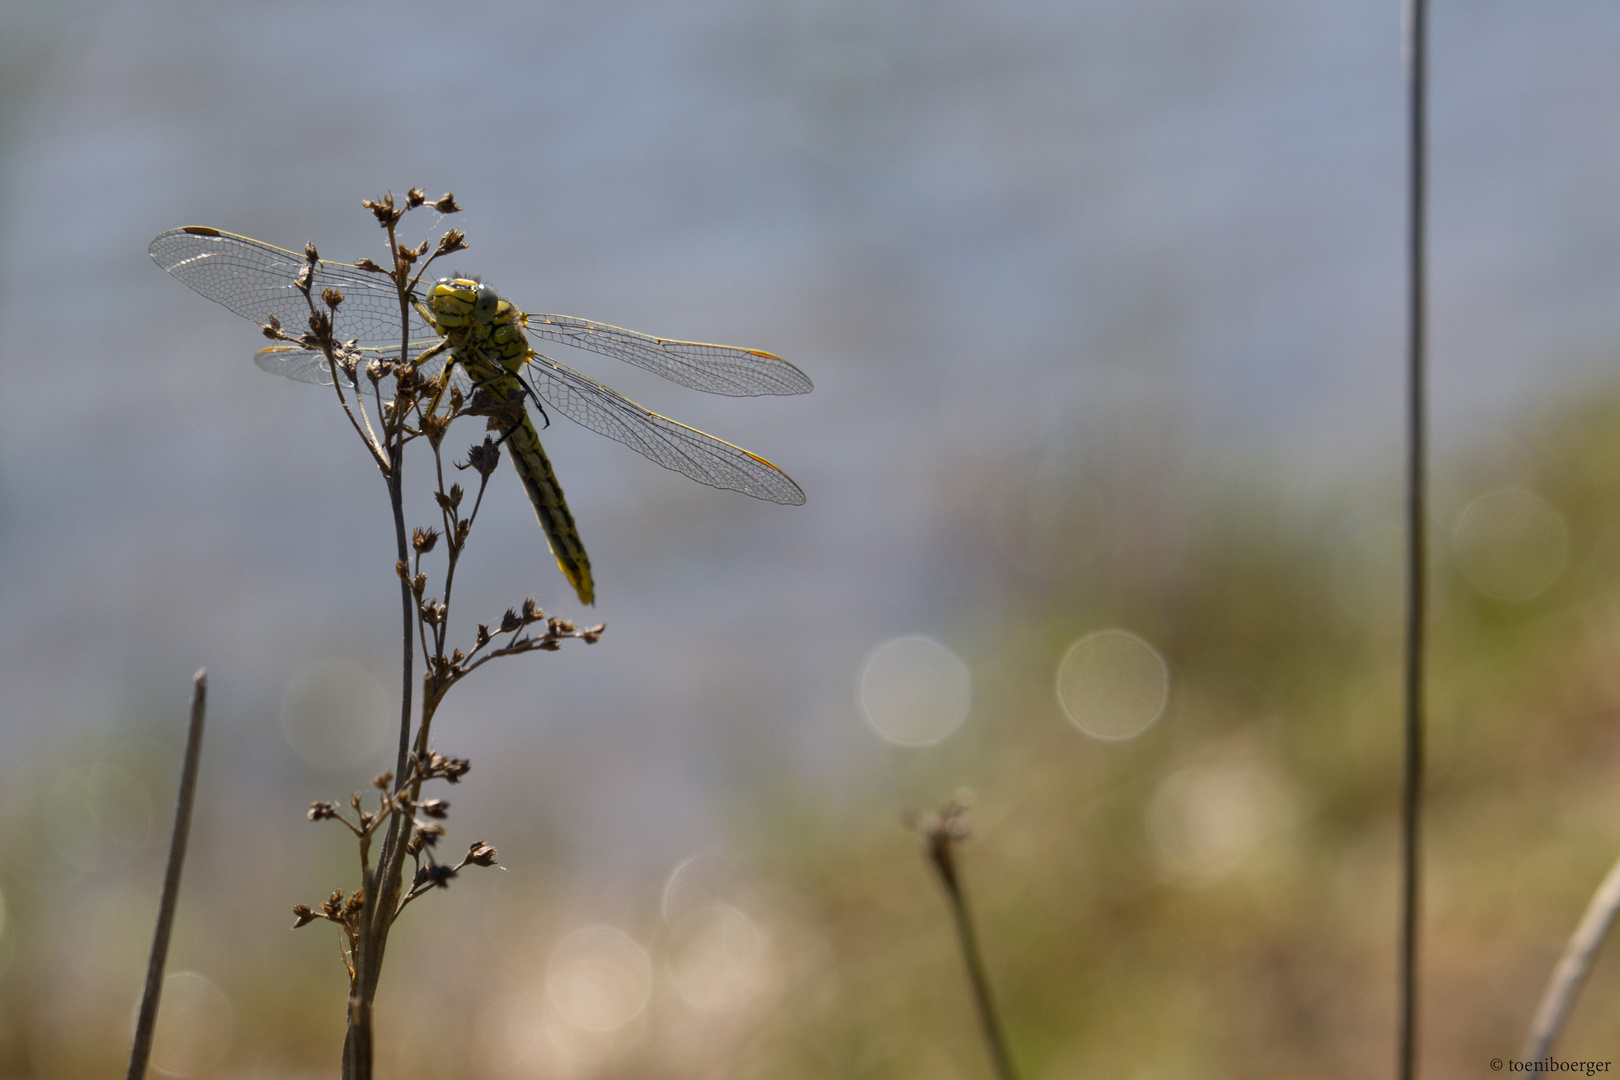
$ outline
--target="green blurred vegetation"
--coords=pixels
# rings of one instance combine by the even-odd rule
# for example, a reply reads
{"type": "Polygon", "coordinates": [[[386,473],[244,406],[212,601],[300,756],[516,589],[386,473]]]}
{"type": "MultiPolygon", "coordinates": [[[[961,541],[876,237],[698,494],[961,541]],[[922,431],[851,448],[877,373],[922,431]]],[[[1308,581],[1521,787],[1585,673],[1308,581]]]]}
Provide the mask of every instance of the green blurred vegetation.
{"type": "MultiPolygon", "coordinates": [[[[961,864],[1023,1077],[1363,1077],[1388,1069],[1393,1052],[1400,616],[1400,493],[1387,485],[1292,497],[1250,475],[1207,483],[1196,498],[1174,498],[1117,460],[1076,455],[1066,482],[1041,489],[1046,520],[1068,524],[1019,570],[992,528],[964,529],[958,565],[983,568],[982,601],[958,614],[976,690],[968,724],[934,749],[884,751],[864,770],[820,788],[757,770],[769,753],[740,759],[729,791],[732,855],[693,894],[741,914],[764,943],[721,997],[696,1006],[672,885],[643,879],[592,892],[515,795],[495,839],[525,872],[472,875],[413,909],[392,944],[380,1015],[386,1076],[477,1076],[978,1078],[989,1075],[945,907],[901,811],[941,804],[962,784],[978,795],[961,864]],[[1152,641],[1171,667],[1171,706],[1154,727],[1126,743],[1092,741],[1065,720],[1053,693],[1054,665],[1075,637],[1115,625],[1152,641]],[[552,1039],[543,973],[557,940],[587,922],[611,922],[647,949],[654,973],[647,1007],[620,1031],[552,1039]]],[[[1424,1075],[1480,1076],[1490,1058],[1515,1056],[1554,959],[1598,879],[1620,852],[1614,781],[1620,773],[1620,396],[1606,388],[1523,420],[1504,454],[1488,447],[1441,467],[1435,516],[1430,782],[1425,846],[1424,1075]],[[1537,491],[1567,524],[1567,563],[1549,588],[1528,601],[1491,600],[1460,577],[1450,547],[1452,521],[1475,494],[1506,486],[1537,491]]],[[[7,925],[0,940],[0,1075],[102,1077],[119,1068],[157,891],[157,847],[175,760],[154,741],[124,734],[103,744],[70,746],[12,776],[0,844],[7,925]]],[[[344,986],[333,932],[320,925],[280,937],[293,900],[315,901],[353,876],[341,836],[300,827],[293,795],[281,801],[207,788],[171,968],[204,971],[235,1008],[232,1048],[205,1076],[334,1074],[344,986]]],[[[1559,1056],[1616,1057],[1620,977],[1603,961],[1574,1018],[1559,1056]]],[[[996,512],[988,497],[964,507],[964,520],[982,524],[996,512]]],[[[996,469],[955,491],[993,492],[996,469]]]]}

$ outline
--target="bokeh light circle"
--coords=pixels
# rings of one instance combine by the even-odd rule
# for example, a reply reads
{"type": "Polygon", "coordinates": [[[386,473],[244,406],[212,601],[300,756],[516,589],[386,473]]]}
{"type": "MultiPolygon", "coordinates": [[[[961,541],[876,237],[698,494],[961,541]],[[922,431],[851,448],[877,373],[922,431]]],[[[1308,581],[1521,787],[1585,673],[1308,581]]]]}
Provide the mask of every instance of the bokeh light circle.
{"type": "Polygon", "coordinates": [[[1452,531],[1453,555],[1462,578],[1476,591],[1493,599],[1516,602],[1532,599],[1554,584],[1565,571],[1569,555],[1569,531],[1564,516],[1541,496],[1521,488],[1505,488],[1478,495],[1460,513],[1452,531]]]}
{"type": "Polygon", "coordinates": [[[1147,730],[1162,714],[1169,700],[1169,668],[1159,652],[1137,635],[1118,628],[1096,631],[1073,642],[1057,667],[1055,687],[1058,700],[1069,720],[1084,733],[1100,740],[1117,741],[1132,738],[1147,730]]]}
{"type": "Polygon", "coordinates": [[[625,932],[602,924],[578,929],[558,943],[548,963],[546,974],[546,995],[560,1017],[573,1027],[590,1032],[610,1032],[626,1026],[640,1014],[651,994],[652,966],[647,951],[625,932]]]}
{"type": "Polygon", "coordinates": [[[390,729],[388,695],[376,678],[359,665],[344,659],[323,660],[305,667],[289,681],[281,702],[280,723],[286,741],[298,756],[315,768],[326,770],[348,769],[364,762],[378,749],[390,729]]]}
{"type": "Polygon", "coordinates": [[[731,905],[714,903],[689,914],[675,926],[670,943],[670,976],[678,995],[692,1007],[709,1012],[730,1012],[742,1007],[755,997],[764,982],[768,941],[763,931],[749,916],[731,905]]]}
{"type": "Polygon", "coordinates": [[[210,1070],[224,1058],[232,1042],[234,1011],[226,995],[206,976],[190,971],[180,971],[168,975],[164,981],[151,1050],[150,1064],[153,1070],[171,1076],[190,1076],[210,1070]]]}
{"type": "Polygon", "coordinates": [[[1268,771],[1250,762],[1239,761],[1196,766],[1180,770],[1161,780],[1147,809],[1146,827],[1164,872],[1173,879],[1193,883],[1211,880],[1236,868],[1265,843],[1276,836],[1291,815],[1287,801],[1268,771]]]}
{"type": "Polygon", "coordinates": [[[923,746],[937,743],[955,731],[967,717],[971,700],[971,676],[965,664],[946,646],[926,636],[907,636],[889,640],[871,651],[863,663],[858,682],[858,698],[862,713],[870,727],[884,740],[900,746],[923,746]]]}

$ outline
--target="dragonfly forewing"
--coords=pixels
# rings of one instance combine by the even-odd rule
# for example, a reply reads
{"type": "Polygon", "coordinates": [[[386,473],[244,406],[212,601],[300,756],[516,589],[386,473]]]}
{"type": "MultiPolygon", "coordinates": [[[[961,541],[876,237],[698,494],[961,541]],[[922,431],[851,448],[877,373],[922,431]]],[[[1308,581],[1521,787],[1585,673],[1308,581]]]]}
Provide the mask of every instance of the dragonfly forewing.
{"type": "MultiPolygon", "coordinates": [[[[273,315],[286,333],[297,336],[309,328],[310,302],[295,283],[306,262],[304,256],[253,239],[202,227],[185,227],[161,233],[148,248],[156,264],[198,293],[263,327],[273,315]]],[[[332,325],[335,338],[381,349],[392,347],[397,357],[402,325],[398,291],[387,275],[348,264],[319,259],[311,277],[310,297],[320,307],[322,291],[333,288],[345,296],[332,325]]],[[[411,307],[406,314],[412,340],[437,339],[435,331],[420,312],[411,307]]]]}
{"type": "Polygon", "coordinates": [[[665,339],[590,320],[551,314],[526,314],[523,325],[533,335],[620,359],[681,385],[706,392],[730,396],[784,395],[806,393],[814,388],[809,378],[794,365],[768,352],[729,346],[665,339]]]}

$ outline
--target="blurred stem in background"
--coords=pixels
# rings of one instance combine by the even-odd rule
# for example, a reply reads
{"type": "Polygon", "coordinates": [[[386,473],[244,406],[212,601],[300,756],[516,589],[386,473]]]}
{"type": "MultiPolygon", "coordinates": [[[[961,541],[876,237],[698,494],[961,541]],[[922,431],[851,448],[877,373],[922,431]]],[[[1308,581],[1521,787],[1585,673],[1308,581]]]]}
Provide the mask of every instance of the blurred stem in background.
{"type": "Polygon", "coordinates": [[[1420,913],[1419,850],[1424,763],[1424,684],[1427,544],[1426,529],[1427,505],[1425,423],[1425,279],[1426,1],[1405,0],[1409,120],[1408,346],[1407,581],[1404,707],[1404,771],[1402,789],[1402,869],[1399,959],[1399,1040],[1397,1074],[1400,1080],[1411,1080],[1415,1074],[1417,1027],[1417,965],[1420,913]]]}
{"type": "Polygon", "coordinates": [[[199,765],[201,744],[205,719],[207,679],[205,670],[198,670],[193,678],[193,695],[168,859],[146,977],[126,1076],[128,1080],[142,1080],[146,1073],[151,1051],[182,871],[187,847],[199,765]]]}
{"type": "Polygon", "coordinates": [[[1017,1080],[992,996],[955,858],[955,845],[970,834],[965,815],[971,803],[971,793],[960,793],[938,813],[926,815],[915,823],[926,842],[930,860],[939,877],[950,907],[976,1008],[991,1060],[998,1080],[1017,1080]]]}

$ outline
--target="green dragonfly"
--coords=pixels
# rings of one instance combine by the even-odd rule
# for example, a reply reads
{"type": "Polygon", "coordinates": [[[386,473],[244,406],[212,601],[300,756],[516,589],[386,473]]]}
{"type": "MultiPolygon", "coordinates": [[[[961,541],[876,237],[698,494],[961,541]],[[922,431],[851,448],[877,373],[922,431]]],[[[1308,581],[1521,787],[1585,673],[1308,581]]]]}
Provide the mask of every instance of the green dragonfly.
{"type": "MultiPolygon", "coordinates": [[[[732,396],[805,393],[813,389],[810,379],[793,364],[760,350],[659,338],[576,317],[525,313],[477,280],[444,277],[415,297],[406,312],[409,358],[429,377],[449,363],[462,387],[475,385],[500,401],[523,393],[592,430],[623,443],[654,462],[708,485],[783,504],[803,504],[806,496],[792,479],[765,458],[641,407],[605,385],[530,348],[530,337],[554,341],[621,359],[691,389],[732,396]]],[[[334,288],[345,298],[333,315],[333,337],[358,364],[337,369],[357,389],[366,358],[398,359],[402,333],[399,293],[389,276],[351,264],[316,260],[252,239],[205,227],[184,227],[160,233],[148,250],[158,265],[200,294],[262,326],[304,327],[310,314],[309,297],[334,288]],[[307,295],[296,282],[311,267],[307,295]]],[[[584,605],[595,602],[590,562],[533,423],[524,410],[493,415],[558,565],[584,605]]],[[[280,344],[259,351],[254,360],[261,369],[306,383],[332,385],[333,368],[322,351],[280,344]]]]}

